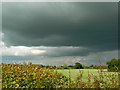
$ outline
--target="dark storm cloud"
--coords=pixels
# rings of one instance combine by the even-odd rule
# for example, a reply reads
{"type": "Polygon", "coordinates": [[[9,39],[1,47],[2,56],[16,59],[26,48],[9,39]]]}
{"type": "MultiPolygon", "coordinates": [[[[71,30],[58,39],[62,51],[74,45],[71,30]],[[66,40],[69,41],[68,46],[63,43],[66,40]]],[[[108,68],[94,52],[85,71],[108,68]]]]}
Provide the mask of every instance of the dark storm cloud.
{"type": "MultiPolygon", "coordinates": [[[[90,49],[82,47],[71,47],[73,46],[69,47],[63,46],[65,47],[41,47],[35,48],[33,49],[41,50],[45,50],[46,52],[40,55],[42,56],[55,57],[69,56],[83,56],[90,55],[88,54],[92,51],[90,49]]],[[[93,50],[92,50],[93,52],[95,51],[93,50]]]]}
{"type": "Polygon", "coordinates": [[[108,2],[106,3],[104,2],[100,3],[86,3],[78,2],[76,3],[3,3],[3,8],[2,6],[3,12],[3,33],[5,33],[6,38],[5,36],[4,41],[9,45],[13,45],[34,46],[42,46],[40,45],[49,46],[81,46],[91,48],[93,48],[99,51],[108,50],[112,50],[117,49],[117,18],[117,11],[118,13],[117,7],[117,3],[108,2]]]}
{"type": "Polygon", "coordinates": [[[28,61],[26,62],[31,61],[33,63],[38,64],[42,64],[49,65],[47,64],[51,65],[49,64],[54,65],[64,65],[65,63],[68,64],[76,64],[74,63],[79,62],[83,64],[84,65],[92,65],[90,64],[99,65],[105,65],[105,63],[113,58],[117,58],[119,56],[117,55],[118,51],[116,50],[114,51],[109,51],[105,52],[93,53],[87,56],[67,56],[57,57],[53,57],[39,56],[41,55],[35,56],[27,56],[29,57],[25,56],[8,56],[10,55],[4,56],[2,57],[3,63],[12,63],[16,62],[19,63],[24,61],[28,61]]]}

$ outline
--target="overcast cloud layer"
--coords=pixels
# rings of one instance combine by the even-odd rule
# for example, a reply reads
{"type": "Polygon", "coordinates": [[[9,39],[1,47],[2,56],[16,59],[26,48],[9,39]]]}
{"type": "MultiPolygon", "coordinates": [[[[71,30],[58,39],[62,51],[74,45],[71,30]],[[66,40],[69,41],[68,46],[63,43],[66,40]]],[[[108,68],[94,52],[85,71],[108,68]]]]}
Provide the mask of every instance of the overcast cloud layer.
{"type": "MultiPolygon", "coordinates": [[[[46,62],[50,62],[50,59],[54,60],[54,62],[51,61],[51,63],[61,63],[56,61],[60,60],[63,64],[65,60],[65,59],[69,58],[78,57],[87,58],[86,62],[97,63],[99,63],[94,59],[99,59],[97,57],[95,58],[93,57],[99,53],[101,54],[107,52],[107,53],[100,56],[105,57],[112,53],[110,58],[117,57],[118,33],[118,6],[116,2],[107,3],[103,2],[95,3],[91,3],[87,2],[87,3],[78,2],[76,3],[3,3],[2,10],[2,34],[4,34],[4,38],[1,42],[3,46],[4,50],[3,51],[3,57],[5,58],[8,56],[27,56],[36,57],[37,60],[41,60],[40,57],[46,57],[48,58],[44,58],[42,62],[46,63],[45,62],[45,60],[49,60],[46,62]],[[55,62],[55,58],[58,58],[55,62]],[[93,59],[95,60],[91,61],[93,59]]],[[[35,57],[33,60],[34,60],[35,63],[35,57]]],[[[85,59],[84,62],[85,63],[85,59]]]]}
{"type": "Polygon", "coordinates": [[[2,2],[119,2],[119,0],[2,0],[2,2]]]}

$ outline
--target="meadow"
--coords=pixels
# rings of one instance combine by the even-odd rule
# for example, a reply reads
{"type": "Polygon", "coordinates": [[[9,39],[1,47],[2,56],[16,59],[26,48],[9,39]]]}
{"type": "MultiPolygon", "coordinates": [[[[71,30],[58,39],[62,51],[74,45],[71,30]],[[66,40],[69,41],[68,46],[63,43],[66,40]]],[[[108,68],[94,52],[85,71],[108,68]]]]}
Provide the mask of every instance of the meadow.
{"type": "Polygon", "coordinates": [[[108,72],[107,69],[55,69],[53,66],[53,69],[48,68],[44,67],[41,67],[41,65],[37,65],[33,64],[29,65],[15,64],[2,64],[2,88],[118,88],[120,87],[119,83],[118,74],[119,76],[118,72],[108,72]]]}
{"type": "MultiPolygon", "coordinates": [[[[99,77],[100,73],[103,75],[116,75],[116,78],[118,78],[118,72],[108,72],[107,69],[102,69],[102,71],[99,70],[101,69],[63,69],[61,70],[56,70],[60,73],[61,73],[69,78],[70,76],[71,80],[75,81],[73,80],[76,80],[81,74],[82,76],[82,80],[87,83],[88,81],[88,76],[89,74],[91,78],[91,82],[93,82],[94,81],[94,77],[99,77]]],[[[104,79],[107,80],[107,78],[108,77],[104,76],[104,79]]]]}
{"type": "MultiPolygon", "coordinates": [[[[98,77],[100,69],[63,69],[61,70],[56,70],[60,73],[61,73],[66,76],[69,77],[69,74],[71,74],[70,77],[72,80],[76,80],[80,73],[81,71],[83,75],[82,76],[82,80],[87,82],[87,78],[89,73],[92,75],[96,76],[97,77],[98,77]]],[[[107,69],[103,69],[103,72],[112,73],[116,73],[114,72],[107,72],[107,69]]]]}

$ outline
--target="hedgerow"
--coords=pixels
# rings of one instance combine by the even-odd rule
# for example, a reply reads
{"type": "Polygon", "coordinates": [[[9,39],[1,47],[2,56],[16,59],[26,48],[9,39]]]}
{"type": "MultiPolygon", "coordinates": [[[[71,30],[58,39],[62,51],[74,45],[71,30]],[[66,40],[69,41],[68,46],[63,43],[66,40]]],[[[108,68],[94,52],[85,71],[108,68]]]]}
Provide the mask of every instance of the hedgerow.
{"type": "Polygon", "coordinates": [[[59,88],[64,86],[64,88],[67,84],[68,80],[66,77],[59,73],[57,73],[52,69],[42,68],[38,65],[28,65],[12,64],[3,64],[2,67],[2,78],[3,76],[2,81],[2,88],[59,88]]]}

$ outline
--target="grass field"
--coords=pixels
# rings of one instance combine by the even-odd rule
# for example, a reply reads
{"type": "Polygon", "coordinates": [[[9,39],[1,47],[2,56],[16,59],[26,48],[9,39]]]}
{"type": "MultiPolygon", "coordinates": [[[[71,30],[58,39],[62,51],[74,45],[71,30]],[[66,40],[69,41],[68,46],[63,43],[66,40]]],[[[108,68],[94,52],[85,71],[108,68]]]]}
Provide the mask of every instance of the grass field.
{"type": "MultiPolygon", "coordinates": [[[[76,78],[80,75],[80,71],[84,72],[83,73],[82,78],[83,81],[87,82],[88,80],[88,74],[90,73],[92,79],[93,75],[97,77],[99,76],[99,73],[100,69],[60,69],[62,70],[57,70],[58,72],[64,74],[66,76],[71,78],[71,80],[76,80],[76,78]]],[[[107,69],[103,69],[103,74],[119,74],[116,72],[107,72],[107,69]]]]}

